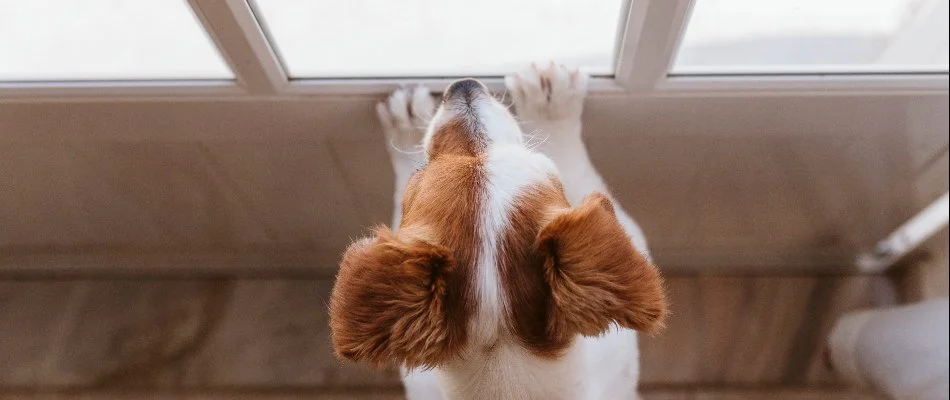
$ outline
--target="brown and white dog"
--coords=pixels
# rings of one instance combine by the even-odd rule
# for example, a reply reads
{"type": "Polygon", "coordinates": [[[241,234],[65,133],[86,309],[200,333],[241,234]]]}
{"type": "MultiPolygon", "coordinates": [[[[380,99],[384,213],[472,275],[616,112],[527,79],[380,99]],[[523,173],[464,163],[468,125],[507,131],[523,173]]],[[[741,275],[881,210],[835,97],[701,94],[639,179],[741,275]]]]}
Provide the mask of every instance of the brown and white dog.
{"type": "Polygon", "coordinates": [[[447,88],[437,109],[427,89],[398,90],[377,109],[386,133],[396,174],[396,210],[392,229],[378,226],[370,237],[352,243],[343,257],[329,307],[332,341],[338,357],[377,365],[400,364],[409,399],[635,399],[639,368],[636,331],[654,332],[663,324],[666,308],[661,277],[650,261],[641,228],[617,205],[589,159],[581,137],[581,116],[588,76],[553,64],[546,68],[531,67],[505,80],[523,126],[475,79],[458,80],[447,88]],[[544,139],[532,147],[523,131],[544,139]],[[421,142],[425,154],[406,151],[421,142]]]}

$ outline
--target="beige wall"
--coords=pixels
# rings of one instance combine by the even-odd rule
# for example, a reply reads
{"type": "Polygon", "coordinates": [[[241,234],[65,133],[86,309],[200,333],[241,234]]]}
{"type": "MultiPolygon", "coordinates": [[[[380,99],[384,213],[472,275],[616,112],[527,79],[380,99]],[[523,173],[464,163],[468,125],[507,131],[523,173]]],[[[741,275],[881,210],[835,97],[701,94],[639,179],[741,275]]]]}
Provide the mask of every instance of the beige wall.
{"type": "MultiPolygon", "coordinates": [[[[359,96],[294,100],[0,103],[0,263],[0,271],[111,270],[291,270],[303,273],[333,274],[340,249],[370,225],[390,220],[392,174],[373,110],[376,98],[359,96]]],[[[913,194],[923,163],[932,159],[933,140],[941,138],[946,152],[947,96],[642,98],[601,95],[588,99],[584,131],[592,157],[622,203],[644,226],[657,259],[666,268],[704,269],[735,268],[848,269],[856,253],[873,245],[920,207],[913,194]]]]}
{"type": "MultiPolygon", "coordinates": [[[[929,204],[948,190],[948,134],[947,116],[948,108],[946,103],[922,103],[917,107],[908,108],[909,133],[915,171],[915,183],[917,206],[923,207],[929,204]]],[[[919,298],[948,297],[948,267],[948,230],[945,228],[923,246],[924,258],[914,268],[920,269],[914,273],[918,282],[919,298]]]]}

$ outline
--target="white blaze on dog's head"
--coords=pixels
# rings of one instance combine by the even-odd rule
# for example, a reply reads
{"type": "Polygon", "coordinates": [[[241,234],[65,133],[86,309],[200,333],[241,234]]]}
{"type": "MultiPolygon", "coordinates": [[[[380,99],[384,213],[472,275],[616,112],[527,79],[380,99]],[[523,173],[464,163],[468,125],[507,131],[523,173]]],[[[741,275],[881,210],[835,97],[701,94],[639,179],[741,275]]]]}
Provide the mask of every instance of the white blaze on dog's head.
{"type": "Polygon", "coordinates": [[[442,102],[426,131],[423,146],[430,158],[434,155],[438,155],[439,149],[432,149],[433,141],[460,139],[442,135],[450,132],[443,128],[459,124],[463,128],[461,131],[452,129],[451,134],[460,134],[462,139],[471,139],[484,150],[489,144],[502,145],[523,145],[524,139],[520,127],[506,107],[492,97],[483,84],[473,79],[465,79],[454,82],[446,89],[442,102]]]}
{"type": "Polygon", "coordinates": [[[471,78],[455,82],[445,91],[442,103],[428,127],[424,140],[428,163],[409,180],[403,200],[401,225],[396,233],[384,227],[376,228],[373,236],[352,244],[344,255],[330,303],[332,339],[337,354],[343,358],[380,365],[393,362],[409,367],[435,367],[470,357],[491,357],[498,344],[512,344],[539,358],[558,359],[577,335],[599,336],[612,325],[651,332],[661,326],[666,312],[661,280],[655,268],[635,248],[615,217],[612,204],[604,195],[593,193],[575,208],[568,204],[552,160],[527,148],[520,127],[505,106],[491,96],[483,84],[471,78]]]}

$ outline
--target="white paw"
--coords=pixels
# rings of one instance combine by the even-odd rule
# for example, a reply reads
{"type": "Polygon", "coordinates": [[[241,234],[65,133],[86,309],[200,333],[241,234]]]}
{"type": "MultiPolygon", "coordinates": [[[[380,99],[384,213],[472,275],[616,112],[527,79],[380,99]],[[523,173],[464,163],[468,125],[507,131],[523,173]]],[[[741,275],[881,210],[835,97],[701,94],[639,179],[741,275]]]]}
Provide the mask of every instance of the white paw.
{"type": "Polygon", "coordinates": [[[423,156],[423,150],[421,146],[426,127],[435,110],[435,103],[428,89],[420,86],[413,88],[403,88],[397,89],[384,101],[377,103],[376,110],[387,141],[387,148],[393,158],[394,163],[400,158],[416,159],[423,156]]]}
{"type": "Polygon", "coordinates": [[[548,121],[553,122],[560,122],[580,119],[587,90],[588,76],[576,69],[570,69],[552,62],[545,68],[533,63],[522,71],[506,77],[505,82],[508,90],[513,100],[519,118],[526,123],[540,124],[548,121]]]}

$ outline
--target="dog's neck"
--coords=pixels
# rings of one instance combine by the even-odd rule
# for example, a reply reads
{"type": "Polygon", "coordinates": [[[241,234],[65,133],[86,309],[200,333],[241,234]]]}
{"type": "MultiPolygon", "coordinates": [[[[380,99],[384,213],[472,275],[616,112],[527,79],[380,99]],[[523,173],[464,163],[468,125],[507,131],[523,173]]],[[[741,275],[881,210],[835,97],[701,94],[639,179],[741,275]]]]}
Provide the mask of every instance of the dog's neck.
{"type": "Polygon", "coordinates": [[[501,341],[489,350],[480,352],[469,352],[470,356],[434,369],[447,398],[460,399],[574,399],[583,398],[583,360],[575,342],[562,357],[555,359],[548,359],[537,357],[511,341],[501,341]]]}

